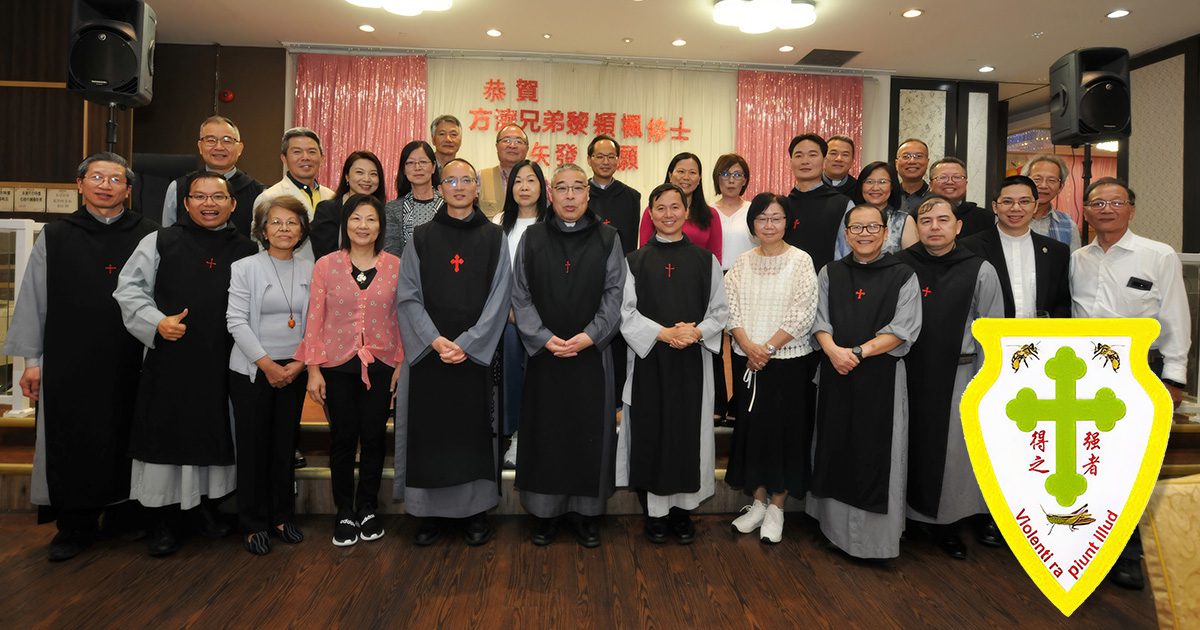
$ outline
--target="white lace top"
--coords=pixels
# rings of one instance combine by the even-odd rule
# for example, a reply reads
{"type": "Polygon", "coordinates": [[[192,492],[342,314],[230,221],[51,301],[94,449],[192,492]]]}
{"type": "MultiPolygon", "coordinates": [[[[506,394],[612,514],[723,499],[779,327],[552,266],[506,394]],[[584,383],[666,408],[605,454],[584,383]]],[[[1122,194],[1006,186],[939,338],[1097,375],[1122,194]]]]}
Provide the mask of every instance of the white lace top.
{"type": "MultiPolygon", "coordinates": [[[[758,248],[751,249],[738,257],[725,279],[729,310],[728,330],[742,328],[751,341],[764,344],[780,329],[793,336],[793,340],[778,349],[775,358],[784,359],[802,356],[812,352],[810,331],[815,315],[818,301],[816,276],[810,256],[799,248],[789,247],[784,254],[768,257],[760,254],[758,248]]],[[[732,349],[740,355],[746,355],[734,340],[732,349]]]]}

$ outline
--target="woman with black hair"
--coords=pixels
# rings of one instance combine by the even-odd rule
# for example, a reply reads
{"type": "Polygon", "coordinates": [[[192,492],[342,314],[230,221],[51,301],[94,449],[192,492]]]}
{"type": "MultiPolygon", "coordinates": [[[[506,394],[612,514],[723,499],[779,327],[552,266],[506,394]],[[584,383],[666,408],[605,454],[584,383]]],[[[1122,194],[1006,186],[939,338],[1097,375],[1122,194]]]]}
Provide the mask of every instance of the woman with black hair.
{"type": "Polygon", "coordinates": [[[386,190],[382,179],[383,167],[378,157],[370,151],[356,151],[348,155],[343,165],[340,183],[333,198],[318,203],[314,211],[310,237],[314,258],[319,258],[341,247],[340,233],[344,220],[344,205],[351,195],[370,195],[376,198],[382,203],[386,202],[386,190]]]}
{"type": "MultiPolygon", "coordinates": [[[[723,235],[720,217],[716,210],[708,204],[704,194],[703,183],[703,172],[700,159],[694,154],[685,152],[676,155],[669,164],[664,182],[677,186],[683,193],[683,199],[687,212],[683,232],[688,238],[690,242],[712,253],[721,263],[723,250],[723,235]]],[[[640,245],[645,245],[652,237],[655,232],[648,207],[642,217],[639,234],[640,245]]]]}
{"type": "MultiPolygon", "coordinates": [[[[888,230],[888,236],[883,246],[883,253],[896,253],[913,245],[920,239],[913,217],[900,211],[902,190],[895,167],[889,162],[877,161],[868,164],[862,169],[856,182],[849,193],[855,205],[866,204],[876,207],[884,213],[888,230]]],[[[844,258],[851,250],[844,231],[839,231],[835,251],[835,259],[844,258]]]]}
{"type": "Polygon", "coordinates": [[[434,149],[425,141],[414,141],[407,144],[402,150],[395,182],[396,198],[385,205],[385,212],[388,226],[382,237],[384,250],[400,258],[406,244],[411,241],[413,230],[416,226],[428,222],[443,205],[443,200],[436,187],[440,184],[440,173],[436,166],[434,149]]]}
{"type": "Polygon", "coordinates": [[[380,237],[385,225],[383,202],[371,195],[353,195],[346,203],[347,212],[342,228],[342,248],[318,260],[313,270],[306,331],[294,358],[308,365],[308,393],[314,402],[324,405],[329,419],[331,443],[330,462],[332,489],[337,511],[332,543],[340,547],[381,538],[384,529],[375,514],[386,448],[386,425],[392,396],[404,354],[397,322],[396,293],[400,260],[383,250],[380,237]],[[355,453],[361,448],[359,479],[355,489],[355,453]]]}

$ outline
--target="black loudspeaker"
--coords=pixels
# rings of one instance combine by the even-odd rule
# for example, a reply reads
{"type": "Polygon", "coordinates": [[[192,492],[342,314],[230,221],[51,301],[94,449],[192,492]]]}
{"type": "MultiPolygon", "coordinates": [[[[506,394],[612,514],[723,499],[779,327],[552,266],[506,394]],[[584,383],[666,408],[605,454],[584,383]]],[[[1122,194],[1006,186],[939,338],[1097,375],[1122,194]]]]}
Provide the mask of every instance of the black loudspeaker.
{"type": "Polygon", "coordinates": [[[1128,50],[1118,48],[1089,48],[1074,51],[1063,56],[1050,67],[1050,109],[1052,142],[1057,145],[1076,145],[1127,137],[1131,132],[1128,50]]]}
{"type": "Polygon", "coordinates": [[[155,12],[142,0],[74,0],[68,58],[68,89],[81,94],[85,99],[105,104],[113,103],[129,107],[145,105],[151,101],[156,23],[155,12]]]}

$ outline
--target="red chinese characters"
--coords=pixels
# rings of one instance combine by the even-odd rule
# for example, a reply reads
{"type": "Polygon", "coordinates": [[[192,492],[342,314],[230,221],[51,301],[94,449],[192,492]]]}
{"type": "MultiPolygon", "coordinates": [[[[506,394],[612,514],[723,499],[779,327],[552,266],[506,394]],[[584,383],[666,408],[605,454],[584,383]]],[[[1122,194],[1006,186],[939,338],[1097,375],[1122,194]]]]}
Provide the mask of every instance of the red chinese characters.
{"type": "Polygon", "coordinates": [[[659,142],[667,136],[667,128],[665,120],[661,118],[650,118],[646,124],[646,137],[651,142],[659,142]]]}
{"type": "Polygon", "coordinates": [[[565,129],[565,115],[563,111],[559,110],[546,110],[542,115],[542,131],[549,133],[560,132],[565,129]]]}
{"type": "Polygon", "coordinates": [[[1089,451],[1094,450],[1098,450],[1100,447],[1100,433],[1097,431],[1087,431],[1083,441],[1084,448],[1089,451]]]}
{"type": "Polygon", "coordinates": [[[589,120],[589,112],[568,111],[566,118],[566,133],[573,135],[581,135],[586,134],[589,120]]]}
{"type": "Polygon", "coordinates": [[[573,144],[566,144],[560,143],[555,145],[555,155],[557,164],[561,165],[571,163],[575,163],[578,155],[578,147],[573,144]]]}
{"type": "Polygon", "coordinates": [[[515,123],[517,120],[517,110],[508,108],[499,108],[495,110],[495,125],[498,130],[508,124],[515,123]]]}
{"type": "Polygon", "coordinates": [[[617,169],[620,170],[638,170],[638,147],[635,145],[621,145],[617,169]]]}
{"type": "Polygon", "coordinates": [[[670,130],[672,133],[671,139],[673,140],[686,141],[690,139],[687,133],[692,130],[683,126],[683,117],[678,117],[678,125],[675,127],[671,127],[670,130]]]}
{"type": "Polygon", "coordinates": [[[538,102],[538,80],[517,79],[516,83],[517,89],[517,102],[523,101],[538,102]]]}
{"type": "Polygon", "coordinates": [[[642,137],[641,115],[632,114],[623,114],[621,119],[622,133],[622,138],[637,137],[642,137]]]}
{"type": "Polygon", "coordinates": [[[616,112],[600,112],[595,114],[594,121],[594,134],[599,135],[603,134],[612,135],[615,133],[616,112]]]}
{"type": "Polygon", "coordinates": [[[496,79],[490,79],[484,82],[483,93],[483,98],[491,102],[496,102],[502,100],[506,97],[506,87],[503,81],[496,79]]]}
{"type": "Polygon", "coordinates": [[[1098,473],[1098,467],[1100,460],[1099,456],[1094,453],[1090,453],[1088,461],[1083,465],[1083,474],[1092,476],[1096,476],[1098,473]]]}
{"type": "Polygon", "coordinates": [[[527,133],[537,133],[542,131],[539,121],[540,112],[536,110],[521,109],[519,113],[519,123],[527,133]]]}
{"type": "Polygon", "coordinates": [[[490,122],[493,111],[491,109],[477,108],[469,111],[473,118],[469,126],[469,130],[478,130],[485,131],[489,129],[490,122]]]}
{"type": "Polygon", "coordinates": [[[548,167],[550,166],[549,157],[550,147],[539,142],[535,142],[529,151],[527,158],[532,162],[536,162],[548,167]]]}

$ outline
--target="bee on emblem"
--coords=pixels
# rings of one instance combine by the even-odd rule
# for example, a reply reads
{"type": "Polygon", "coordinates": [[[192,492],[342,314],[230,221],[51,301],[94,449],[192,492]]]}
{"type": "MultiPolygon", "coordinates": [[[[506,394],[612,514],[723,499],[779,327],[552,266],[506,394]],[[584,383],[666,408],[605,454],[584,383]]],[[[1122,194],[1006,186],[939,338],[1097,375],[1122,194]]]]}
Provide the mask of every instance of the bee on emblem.
{"type": "Polygon", "coordinates": [[[1109,345],[1100,343],[1094,343],[1094,350],[1093,359],[1095,359],[1103,357],[1103,367],[1111,366],[1114,372],[1118,371],[1120,364],[1120,358],[1117,352],[1109,345]]]}
{"type": "Polygon", "coordinates": [[[1030,343],[1019,347],[1013,354],[1011,360],[1012,369],[1016,373],[1021,366],[1028,367],[1028,359],[1039,359],[1037,347],[1037,343],[1030,343]]]}

